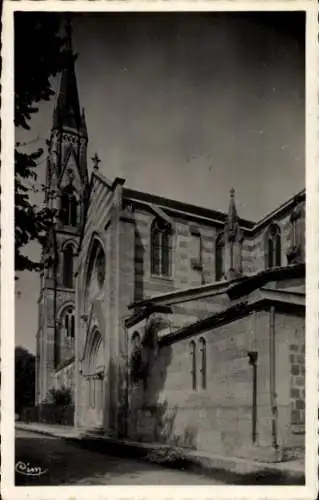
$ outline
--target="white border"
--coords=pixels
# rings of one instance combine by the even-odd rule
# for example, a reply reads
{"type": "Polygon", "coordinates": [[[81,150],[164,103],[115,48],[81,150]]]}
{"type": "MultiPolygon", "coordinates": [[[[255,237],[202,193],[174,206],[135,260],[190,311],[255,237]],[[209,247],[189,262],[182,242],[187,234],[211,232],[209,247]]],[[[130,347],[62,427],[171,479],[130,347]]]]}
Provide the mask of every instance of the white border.
{"type": "Polygon", "coordinates": [[[317,497],[318,488],[317,473],[317,438],[318,394],[317,371],[319,300],[319,260],[317,256],[319,243],[319,206],[319,171],[317,163],[317,105],[318,97],[317,88],[318,3],[314,0],[303,1],[293,0],[274,2],[269,0],[244,2],[238,0],[220,1],[216,0],[196,1],[158,1],[146,0],[142,2],[130,1],[65,1],[61,0],[41,1],[15,1],[5,0],[3,7],[2,30],[2,58],[3,63],[1,120],[2,124],[1,146],[1,185],[2,189],[1,212],[2,243],[1,248],[1,283],[2,287],[1,306],[1,358],[2,362],[1,409],[2,461],[1,466],[1,492],[5,500],[63,498],[132,498],[151,497],[155,499],[166,498],[240,498],[312,499],[317,497]],[[15,302],[13,261],[14,235],[13,225],[14,207],[13,153],[14,149],[13,102],[13,14],[14,10],[61,11],[236,11],[290,11],[303,10],[307,11],[306,58],[306,163],[307,217],[306,228],[307,250],[307,276],[306,351],[307,360],[306,375],[306,486],[231,486],[168,486],[160,488],[154,486],[96,486],[14,487],[14,306],[15,302]]]}

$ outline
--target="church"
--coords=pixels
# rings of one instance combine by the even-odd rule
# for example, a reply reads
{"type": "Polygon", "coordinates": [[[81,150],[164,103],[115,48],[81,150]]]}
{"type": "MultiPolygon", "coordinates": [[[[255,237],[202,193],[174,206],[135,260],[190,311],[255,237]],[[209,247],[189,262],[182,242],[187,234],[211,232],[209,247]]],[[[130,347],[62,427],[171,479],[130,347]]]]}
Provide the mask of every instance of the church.
{"type": "Polygon", "coordinates": [[[234,188],[230,190],[224,213],[130,189],[123,178],[107,179],[99,170],[99,159],[95,155],[92,176],[88,175],[87,155],[88,135],[84,110],[81,111],[71,45],[69,40],[69,65],[61,74],[60,90],[54,112],[48,151],[45,204],[56,213],[53,229],[48,232],[43,254],[37,339],[36,378],[36,402],[39,407],[46,402],[50,388],[69,387],[72,391],[75,409],[74,424],[84,431],[99,431],[109,436],[136,441],[160,443],[221,454],[271,460],[283,460],[295,451],[304,449],[305,431],[305,190],[301,191],[258,221],[243,220],[237,213],[234,188]]]}

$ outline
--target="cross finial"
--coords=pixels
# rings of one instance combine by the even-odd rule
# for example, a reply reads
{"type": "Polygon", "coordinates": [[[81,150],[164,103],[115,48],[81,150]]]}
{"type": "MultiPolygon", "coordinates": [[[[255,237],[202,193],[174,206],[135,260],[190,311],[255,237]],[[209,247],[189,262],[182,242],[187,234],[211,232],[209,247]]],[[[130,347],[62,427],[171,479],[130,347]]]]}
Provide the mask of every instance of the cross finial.
{"type": "Polygon", "coordinates": [[[99,168],[99,164],[101,161],[98,156],[96,152],[93,157],[91,159],[93,162],[93,168],[94,170],[98,170],[99,168]]]}
{"type": "Polygon", "coordinates": [[[230,190],[230,194],[231,198],[234,198],[235,194],[235,189],[232,187],[230,190]]]}
{"type": "Polygon", "coordinates": [[[66,49],[67,53],[72,54],[72,30],[70,14],[68,12],[65,17],[65,24],[66,44],[66,49]]]}
{"type": "Polygon", "coordinates": [[[65,19],[65,28],[66,34],[68,38],[71,38],[72,34],[72,28],[71,23],[70,14],[66,14],[65,19]]]}

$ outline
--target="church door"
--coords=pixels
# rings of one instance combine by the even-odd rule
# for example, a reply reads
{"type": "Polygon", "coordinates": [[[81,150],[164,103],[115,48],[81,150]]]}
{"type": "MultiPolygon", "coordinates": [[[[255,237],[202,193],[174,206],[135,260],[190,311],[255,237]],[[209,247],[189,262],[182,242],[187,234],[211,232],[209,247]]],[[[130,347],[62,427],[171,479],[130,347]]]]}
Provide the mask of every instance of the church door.
{"type": "Polygon", "coordinates": [[[104,419],[103,420],[105,406],[104,381],[104,344],[100,334],[96,329],[92,341],[92,345],[89,362],[89,373],[87,374],[88,392],[88,405],[91,417],[92,424],[96,427],[102,427],[104,419]]]}

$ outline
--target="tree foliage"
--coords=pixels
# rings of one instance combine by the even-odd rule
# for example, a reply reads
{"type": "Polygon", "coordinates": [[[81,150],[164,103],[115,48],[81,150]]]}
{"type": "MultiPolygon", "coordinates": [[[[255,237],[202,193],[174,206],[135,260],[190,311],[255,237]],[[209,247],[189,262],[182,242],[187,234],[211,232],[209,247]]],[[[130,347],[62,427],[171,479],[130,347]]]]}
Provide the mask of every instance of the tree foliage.
{"type": "Polygon", "coordinates": [[[50,402],[57,406],[68,406],[72,405],[72,393],[70,389],[63,386],[60,389],[52,388],[49,391],[48,398],[50,402]]]}
{"type": "MultiPolygon", "coordinates": [[[[38,104],[42,101],[48,101],[54,95],[51,80],[66,64],[66,59],[64,51],[65,39],[60,33],[61,25],[61,15],[57,13],[25,12],[15,12],[15,45],[14,68],[15,74],[14,89],[15,93],[14,114],[15,127],[29,130],[32,117],[38,110],[38,104]]],[[[43,149],[39,148],[30,152],[30,146],[26,149],[18,141],[15,146],[15,267],[17,271],[30,270],[38,270],[41,264],[23,253],[26,245],[35,240],[42,244],[44,235],[52,223],[53,213],[46,208],[42,208],[31,202],[30,195],[34,189],[32,185],[37,179],[37,167],[43,160],[43,149]]]]}
{"type": "Polygon", "coordinates": [[[15,352],[15,412],[20,415],[21,415],[23,409],[35,405],[35,356],[25,349],[21,347],[16,347],[15,352]]]}

